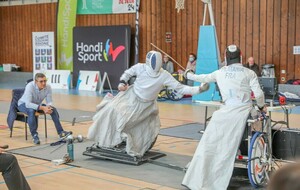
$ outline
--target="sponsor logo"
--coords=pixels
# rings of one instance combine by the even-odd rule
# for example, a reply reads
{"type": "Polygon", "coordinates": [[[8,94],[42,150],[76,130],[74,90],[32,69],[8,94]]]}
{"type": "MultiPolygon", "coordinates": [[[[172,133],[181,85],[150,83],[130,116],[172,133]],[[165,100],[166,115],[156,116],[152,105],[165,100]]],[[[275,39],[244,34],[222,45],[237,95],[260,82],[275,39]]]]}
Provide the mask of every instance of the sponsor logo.
{"type": "Polygon", "coordinates": [[[45,36],[38,36],[40,37],[36,36],[35,39],[35,46],[50,46],[49,41],[49,36],[47,35],[43,35],[45,36]]]}
{"type": "Polygon", "coordinates": [[[108,62],[110,57],[111,57],[112,62],[116,62],[115,61],[120,54],[121,52],[125,50],[125,46],[124,45],[120,45],[114,48],[113,44],[110,40],[108,38],[105,44],[105,48],[103,42],[98,42],[95,44],[86,44],[83,42],[77,42],[76,45],[76,51],[78,55],[78,60],[85,64],[85,63],[90,62],[101,62],[105,61],[108,62]]]}

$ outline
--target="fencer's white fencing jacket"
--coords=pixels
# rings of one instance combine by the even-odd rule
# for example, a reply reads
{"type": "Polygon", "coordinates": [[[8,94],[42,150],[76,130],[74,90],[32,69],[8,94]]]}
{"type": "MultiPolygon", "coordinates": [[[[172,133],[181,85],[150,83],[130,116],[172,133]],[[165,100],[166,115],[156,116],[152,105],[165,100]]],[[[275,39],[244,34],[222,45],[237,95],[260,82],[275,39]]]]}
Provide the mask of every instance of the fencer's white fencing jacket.
{"type": "Polygon", "coordinates": [[[195,81],[207,83],[212,82],[217,82],[221,92],[222,98],[225,104],[230,105],[237,104],[252,103],[251,96],[251,92],[252,90],[255,96],[258,107],[263,107],[265,102],[264,101],[264,95],[259,84],[258,79],[255,73],[251,70],[242,66],[243,65],[238,63],[233,65],[225,66],[218,70],[210,74],[204,74],[196,75],[189,73],[187,74],[187,78],[195,81]]]}

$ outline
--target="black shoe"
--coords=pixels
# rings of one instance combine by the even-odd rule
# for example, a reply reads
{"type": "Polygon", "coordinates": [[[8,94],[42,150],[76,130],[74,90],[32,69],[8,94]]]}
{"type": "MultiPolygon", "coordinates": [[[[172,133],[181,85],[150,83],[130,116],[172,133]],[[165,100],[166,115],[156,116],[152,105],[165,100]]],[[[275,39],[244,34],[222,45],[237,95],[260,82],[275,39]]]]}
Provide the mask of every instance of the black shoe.
{"type": "Polygon", "coordinates": [[[39,139],[38,134],[35,134],[33,137],[33,142],[35,145],[39,145],[40,144],[40,140],[39,139]]]}

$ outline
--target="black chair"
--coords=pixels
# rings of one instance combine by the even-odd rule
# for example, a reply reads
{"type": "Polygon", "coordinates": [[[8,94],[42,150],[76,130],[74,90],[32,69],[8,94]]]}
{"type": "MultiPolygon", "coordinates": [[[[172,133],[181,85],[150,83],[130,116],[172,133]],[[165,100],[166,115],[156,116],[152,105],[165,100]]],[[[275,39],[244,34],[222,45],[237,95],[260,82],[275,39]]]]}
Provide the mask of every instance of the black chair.
{"type": "MultiPolygon", "coordinates": [[[[18,101],[22,96],[24,94],[25,88],[21,88],[19,89],[13,89],[12,92],[12,98],[10,108],[7,119],[7,122],[10,129],[10,137],[12,137],[13,127],[14,122],[15,120],[24,122],[25,124],[25,138],[27,141],[27,128],[28,122],[27,124],[28,119],[28,115],[25,113],[19,111],[18,108],[18,101]]],[[[37,112],[35,114],[37,123],[38,125],[38,118],[40,115],[44,115],[45,125],[45,136],[47,139],[47,124],[46,115],[45,113],[37,112]]]]}

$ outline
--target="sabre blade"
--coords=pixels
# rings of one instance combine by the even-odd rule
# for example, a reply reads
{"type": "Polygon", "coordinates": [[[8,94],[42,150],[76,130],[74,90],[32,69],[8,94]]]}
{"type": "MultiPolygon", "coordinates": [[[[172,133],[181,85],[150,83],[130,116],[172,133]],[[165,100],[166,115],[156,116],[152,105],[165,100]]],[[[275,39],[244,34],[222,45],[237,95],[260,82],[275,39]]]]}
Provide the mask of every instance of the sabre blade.
{"type": "Polygon", "coordinates": [[[152,43],[149,43],[158,50],[165,54],[166,55],[180,67],[184,70],[186,69],[181,65],[174,59],[168,54],[156,46],[152,43]]]}

